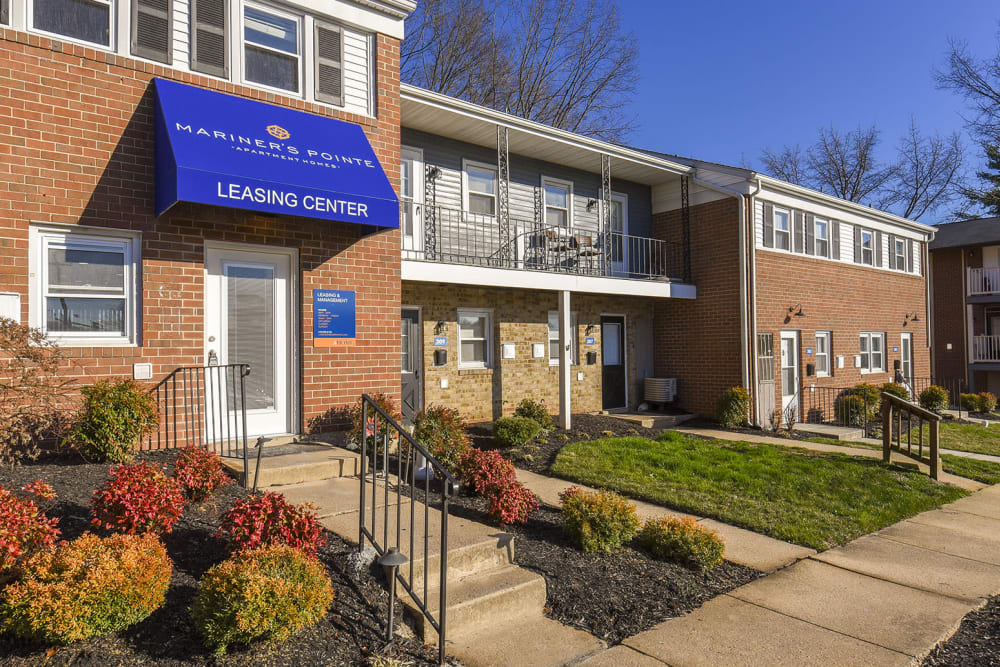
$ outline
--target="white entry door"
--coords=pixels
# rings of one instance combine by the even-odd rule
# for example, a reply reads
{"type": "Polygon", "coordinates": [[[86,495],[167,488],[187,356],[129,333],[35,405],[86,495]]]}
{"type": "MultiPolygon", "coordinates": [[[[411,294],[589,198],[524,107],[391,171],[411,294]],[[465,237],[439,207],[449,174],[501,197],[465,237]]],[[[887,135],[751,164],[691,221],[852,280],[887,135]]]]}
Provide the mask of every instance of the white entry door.
{"type": "MultiPolygon", "coordinates": [[[[291,359],[292,344],[291,317],[293,254],[284,250],[246,249],[236,246],[206,247],[205,365],[249,364],[251,370],[245,380],[246,432],[250,436],[290,433],[291,429],[292,364],[291,359]]],[[[233,379],[214,380],[206,389],[208,428],[237,418],[232,404],[235,387],[227,386],[233,379]]]]}
{"type": "Polygon", "coordinates": [[[798,419],[799,364],[798,354],[799,356],[798,332],[782,331],[780,340],[781,370],[782,418],[786,421],[790,418],[798,419]]]}
{"type": "Polygon", "coordinates": [[[912,388],[913,384],[912,346],[912,333],[901,333],[901,345],[900,349],[901,357],[901,372],[908,385],[912,388]]]}

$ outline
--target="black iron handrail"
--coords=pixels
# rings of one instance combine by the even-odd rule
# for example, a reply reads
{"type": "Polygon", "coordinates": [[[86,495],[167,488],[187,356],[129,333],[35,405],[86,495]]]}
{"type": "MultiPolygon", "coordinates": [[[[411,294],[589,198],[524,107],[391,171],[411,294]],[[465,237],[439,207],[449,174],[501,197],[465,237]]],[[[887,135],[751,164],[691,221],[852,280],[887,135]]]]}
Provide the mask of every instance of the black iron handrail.
{"type": "Polygon", "coordinates": [[[397,569],[396,577],[438,635],[439,661],[444,664],[446,635],[448,524],[450,498],[458,491],[459,483],[438,461],[368,395],[362,394],[362,417],[359,528],[359,550],[364,548],[366,537],[380,557],[395,547],[408,558],[407,564],[397,569]],[[432,494],[440,499],[439,605],[436,616],[429,606],[430,516],[432,494]],[[402,542],[402,525],[405,519],[402,508],[404,497],[410,506],[408,546],[402,542]],[[384,488],[381,536],[377,528],[378,484],[380,480],[384,488]],[[422,548],[422,586],[415,585],[414,578],[418,546],[422,548]],[[422,527],[416,520],[416,504],[421,497],[423,506],[422,527]],[[389,525],[394,509],[395,513],[395,540],[390,540],[389,525]],[[371,481],[370,527],[366,486],[371,481]],[[390,486],[395,477],[395,500],[391,499],[390,486]],[[415,533],[422,528],[422,538],[418,541],[415,533]],[[424,465],[420,468],[418,456],[422,458],[424,465]],[[408,493],[402,492],[405,484],[408,493]]]}
{"type": "MultiPolygon", "coordinates": [[[[797,396],[797,402],[802,422],[856,427],[864,431],[866,435],[873,435],[874,428],[881,423],[880,409],[882,400],[863,392],[855,392],[855,386],[836,386],[815,385],[802,388],[797,396]]],[[[903,386],[908,389],[912,400],[916,402],[921,392],[931,385],[936,385],[945,389],[949,397],[949,407],[959,411],[959,419],[962,415],[960,395],[967,389],[967,383],[962,379],[918,378],[910,378],[903,386]]]]}
{"type": "MultiPolygon", "coordinates": [[[[151,448],[174,448],[186,446],[197,446],[216,453],[225,458],[242,459],[244,471],[244,486],[250,485],[246,405],[246,378],[250,373],[250,364],[236,363],[232,364],[176,368],[150,390],[156,402],[159,414],[159,426],[155,434],[149,436],[147,444],[151,448]]],[[[258,442],[257,473],[260,466],[260,455],[263,449],[258,442]]],[[[256,491],[257,477],[255,473],[253,487],[256,491]]]]}

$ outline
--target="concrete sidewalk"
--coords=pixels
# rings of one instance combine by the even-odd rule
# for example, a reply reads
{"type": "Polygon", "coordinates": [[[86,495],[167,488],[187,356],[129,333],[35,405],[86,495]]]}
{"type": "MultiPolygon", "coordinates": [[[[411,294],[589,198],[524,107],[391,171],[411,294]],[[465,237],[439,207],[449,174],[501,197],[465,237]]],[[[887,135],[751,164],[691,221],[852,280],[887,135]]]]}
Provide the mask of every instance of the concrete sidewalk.
{"type": "Polygon", "coordinates": [[[933,511],[926,512],[838,548],[817,554],[710,601],[691,614],[669,620],[581,663],[587,665],[691,665],[714,664],[741,665],[903,665],[918,662],[955,631],[964,616],[1000,590],[1000,486],[994,486],[933,511]]]}

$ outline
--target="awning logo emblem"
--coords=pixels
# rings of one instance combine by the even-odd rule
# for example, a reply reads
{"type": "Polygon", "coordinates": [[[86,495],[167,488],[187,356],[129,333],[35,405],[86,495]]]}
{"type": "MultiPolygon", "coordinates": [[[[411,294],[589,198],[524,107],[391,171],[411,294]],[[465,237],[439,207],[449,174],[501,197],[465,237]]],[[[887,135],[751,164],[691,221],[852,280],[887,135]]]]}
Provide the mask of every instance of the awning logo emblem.
{"type": "Polygon", "coordinates": [[[290,134],[287,130],[280,126],[276,125],[269,125],[266,129],[269,134],[274,137],[281,140],[286,140],[290,138],[290,134]]]}

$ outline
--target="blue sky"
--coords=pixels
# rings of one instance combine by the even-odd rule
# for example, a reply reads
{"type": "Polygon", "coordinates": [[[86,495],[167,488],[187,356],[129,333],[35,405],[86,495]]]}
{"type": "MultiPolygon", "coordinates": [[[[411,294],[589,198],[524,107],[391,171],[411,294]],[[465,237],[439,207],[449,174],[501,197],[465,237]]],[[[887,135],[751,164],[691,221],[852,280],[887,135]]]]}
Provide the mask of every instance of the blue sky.
{"type": "Polygon", "coordinates": [[[640,127],[628,140],[632,145],[738,165],[744,155],[757,167],[762,149],[796,143],[806,146],[815,139],[817,127],[831,124],[843,130],[876,123],[882,132],[882,158],[892,158],[898,140],[913,116],[923,132],[962,130],[964,103],[955,93],[935,89],[931,69],[944,63],[948,37],[967,39],[972,52],[984,57],[995,53],[1000,16],[1000,3],[993,0],[844,0],[829,3],[812,0],[764,0],[754,3],[717,0],[619,0],[626,25],[640,40],[640,87],[634,108],[640,127]]]}

